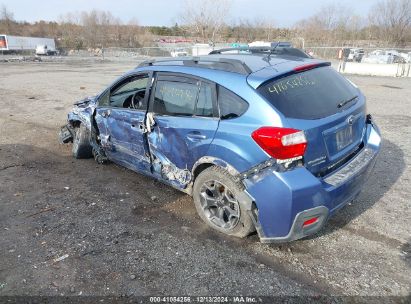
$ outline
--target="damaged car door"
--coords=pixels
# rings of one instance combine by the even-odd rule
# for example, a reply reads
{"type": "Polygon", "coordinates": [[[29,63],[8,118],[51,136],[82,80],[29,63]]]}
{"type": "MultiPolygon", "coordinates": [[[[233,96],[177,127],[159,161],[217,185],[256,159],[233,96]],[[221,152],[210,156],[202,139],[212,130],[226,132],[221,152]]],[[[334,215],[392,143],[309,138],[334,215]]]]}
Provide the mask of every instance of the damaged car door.
{"type": "Polygon", "coordinates": [[[195,162],[207,153],[209,146],[213,139],[219,123],[216,99],[216,91],[214,83],[180,74],[158,73],[156,78],[154,92],[150,95],[149,111],[147,115],[148,143],[152,157],[153,173],[163,180],[180,189],[184,189],[191,180],[191,170],[195,162]]]}
{"type": "Polygon", "coordinates": [[[99,104],[96,110],[96,120],[100,133],[100,141],[102,146],[110,160],[134,170],[146,172],[150,171],[150,158],[148,152],[148,148],[144,132],[144,122],[147,109],[147,104],[151,81],[151,73],[144,73],[129,76],[117,83],[103,94],[99,101],[99,104]]]}

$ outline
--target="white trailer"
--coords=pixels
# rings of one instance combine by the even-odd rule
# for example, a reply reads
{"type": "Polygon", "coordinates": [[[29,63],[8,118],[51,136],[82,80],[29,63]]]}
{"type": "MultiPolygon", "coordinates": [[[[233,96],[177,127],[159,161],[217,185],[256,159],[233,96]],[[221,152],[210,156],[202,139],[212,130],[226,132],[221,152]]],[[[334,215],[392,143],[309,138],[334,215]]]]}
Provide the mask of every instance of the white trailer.
{"type": "Polygon", "coordinates": [[[36,51],[38,46],[46,47],[49,52],[54,53],[56,52],[56,48],[54,39],[50,38],[30,37],[24,37],[5,35],[0,35],[0,51],[10,52],[29,51],[36,51]]]}

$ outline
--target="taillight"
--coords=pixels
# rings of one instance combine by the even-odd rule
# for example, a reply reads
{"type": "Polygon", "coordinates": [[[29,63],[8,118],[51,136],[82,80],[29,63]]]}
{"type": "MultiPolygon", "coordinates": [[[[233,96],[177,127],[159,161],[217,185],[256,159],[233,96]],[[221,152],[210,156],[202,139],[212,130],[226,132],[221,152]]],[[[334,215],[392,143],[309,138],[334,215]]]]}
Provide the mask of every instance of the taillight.
{"type": "Polygon", "coordinates": [[[305,227],[313,224],[317,222],[319,218],[318,217],[314,217],[312,218],[307,220],[303,223],[303,227],[305,227]]]}
{"type": "Polygon", "coordinates": [[[307,142],[304,132],[302,131],[289,128],[266,127],[262,127],[252,133],[252,137],[257,144],[267,153],[274,158],[282,160],[287,159],[303,156],[306,150],[307,142]]]}

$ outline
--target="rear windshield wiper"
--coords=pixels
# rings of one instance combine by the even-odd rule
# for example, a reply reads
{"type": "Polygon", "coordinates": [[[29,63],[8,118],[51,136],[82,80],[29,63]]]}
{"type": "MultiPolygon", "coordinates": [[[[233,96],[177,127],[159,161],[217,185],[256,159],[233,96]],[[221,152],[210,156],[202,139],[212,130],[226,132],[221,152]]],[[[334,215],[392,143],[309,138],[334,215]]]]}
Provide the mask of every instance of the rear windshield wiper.
{"type": "Polygon", "coordinates": [[[234,113],[231,113],[221,116],[222,119],[227,119],[234,118],[238,117],[238,115],[234,113]]]}
{"type": "Polygon", "coordinates": [[[337,108],[340,108],[351,102],[357,98],[359,97],[357,96],[355,96],[350,99],[340,102],[337,106],[337,108]]]}

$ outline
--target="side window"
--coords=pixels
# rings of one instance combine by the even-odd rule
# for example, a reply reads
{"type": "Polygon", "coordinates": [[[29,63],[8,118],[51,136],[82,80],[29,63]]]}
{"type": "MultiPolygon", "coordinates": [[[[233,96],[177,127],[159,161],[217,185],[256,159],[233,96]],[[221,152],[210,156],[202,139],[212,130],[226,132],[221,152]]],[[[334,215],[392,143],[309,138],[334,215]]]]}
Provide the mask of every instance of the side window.
{"type": "Polygon", "coordinates": [[[100,96],[99,101],[99,106],[103,106],[105,107],[109,106],[110,100],[109,101],[110,94],[110,90],[108,89],[100,96]]]}
{"type": "Polygon", "coordinates": [[[210,84],[202,82],[201,84],[196,108],[195,113],[196,116],[209,117],[213,117],[213,88],[210,84]]]}
{"type": "Polygon", "coordinates": [[[175,115],[190,116],[194,115],[198,92],[198,88],[197,84],[193,83],[175,82],[172,81],[158,80],[156,86],[155,95],[154,93],[153,111],[156,113],[166,115],[175,115]]]}
{"type": "Polygon", "coordinates": [[[115,90],[112,94],[113,95],[117,95],[144,88],[145,89],[147,85],[148,77],[146,76],[147,77],[139,78],[135,78],[131,80],[125,81],[127,82],[115,90]]]}
{"type": "Polygon", "coordinates": [[[149,79],[148,75],[141,75],[128,78],[113,88],[110,94],[109,101],[109,105],[112,107],[128,108],[132,108],[139,109],[144,107],[143,103],[145,95],[146,88],[149,79]]]}
{"type": "Polygon", "coordinates": [[[218,89],[218,100],[220,111],[220,115],[221,119],[226,119],[235,118],[240,116],[245,113],[248,108],[248,103],[234,93],[223,87],[219,86],[218,89]]]}

